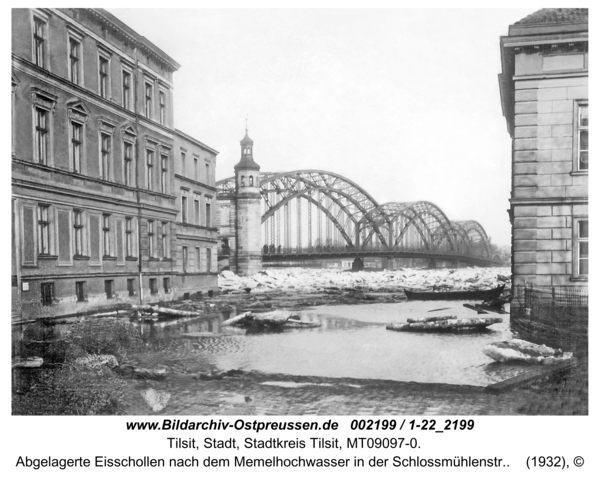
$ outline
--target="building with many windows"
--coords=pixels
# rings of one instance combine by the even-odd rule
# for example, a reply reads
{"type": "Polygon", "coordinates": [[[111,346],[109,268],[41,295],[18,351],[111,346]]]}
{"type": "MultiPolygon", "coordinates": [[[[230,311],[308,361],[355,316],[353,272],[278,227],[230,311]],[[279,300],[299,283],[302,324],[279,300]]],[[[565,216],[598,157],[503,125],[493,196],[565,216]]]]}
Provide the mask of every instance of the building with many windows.
{"type": "MultiPolygon", "coordinates": [[[[502,72],[499,76],[503,111],[513,143],[512,162],[512,188],[509,211],[512,227],[512,263],[513,283],[518,291],[526,291],[525,295],[514,294],[511,321],[522,320],[518,316],[527,315],[526,322],[532,319],[536,308],[529,301],[537,293],[543,301],[564,307],[567,300],[587,297],[589,266],[588,173],[589,169],[588,132],[589,125],[588,96],[588,9],[570,8],[565,9],[542,9],[510,26],[508,35],[501,38],[502,72]]],[[[587,316],[583,322],[587,329],[587,316]]]]}
{"type": "Polygon", "coordinates": [[[12,9],[12,262],[13,318],[55,317],[128,303],[156,302],[216,289],[216,229],[213,224],[216,151],[173,127],[173,75],[179,64],[111,14],[101,9],[12,9]]]}

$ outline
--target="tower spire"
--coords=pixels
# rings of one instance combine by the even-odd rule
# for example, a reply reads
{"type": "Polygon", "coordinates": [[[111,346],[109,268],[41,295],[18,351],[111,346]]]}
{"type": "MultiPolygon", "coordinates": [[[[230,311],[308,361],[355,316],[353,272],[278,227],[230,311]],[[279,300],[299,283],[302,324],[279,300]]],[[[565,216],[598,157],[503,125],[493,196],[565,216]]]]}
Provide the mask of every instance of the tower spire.
{"type": "Polygon", "coordinates": [[[244,138],[240,141],[241,149],[241,159],[235,167],[237,169],[243,168],[247,168],[259,170],[260,166],[254,161],[253,156],[253,147],[254,141],[248,136],[247,122],[246,118],[246,127],[245,134],[244,138]]]}

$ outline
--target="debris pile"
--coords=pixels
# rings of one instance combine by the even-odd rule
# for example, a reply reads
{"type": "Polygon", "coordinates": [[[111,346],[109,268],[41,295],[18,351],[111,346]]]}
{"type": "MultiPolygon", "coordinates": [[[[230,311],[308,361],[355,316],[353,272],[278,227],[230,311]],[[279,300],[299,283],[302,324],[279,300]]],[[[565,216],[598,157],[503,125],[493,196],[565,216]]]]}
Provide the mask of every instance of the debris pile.
{"type": "Polygon", "coordinates": [[[502,323],[502,318],[488,317],[466,318],[456,319],[456,316],[447,316],[436,319],[435,317],[429,318],[419,318],[419,320],[405,323],[393,323],[386,326],[386,330],[397,331],[431,332],[438,331],[463,331],[483,329],[493,324],[502,323]]]}
{"type": "Polygon", "coordinates": [[[485,346],[483,352],[489,357],[499,362],[522,361],[531,363],[552,364],[571,359],[574,355],[570,352],[564,352],[560,349],[555,349],[545,345],[541,345],[518,339],[513,339],[505,341],[492,343],[485,346]]]}
{"type": "Polygon", "coordinates": [[[302,319],[298,314],[291,311],[283,310],[277,310],[272,312],[258,313],[246,312],[229,319],[222,323],[223,326],[228,326],[241,327],[253,329],[269,329],[312,328],[321,326],[320,322],[302,319]]]}
{"type": "MultiPolygon", "coordinates": [[[[411,289],[459,291],[470,290],[486,290],[510,281],[510,268],[474,268],[426,270],[422,269],[401,269],[394,271],[366,271],[356,272],[298,268],[265,270],[249,277],[240,277],[230,271],[224,271],[219,274],[219,290],[225,294],[264,293],[275,291],[292,291],[300,293],[326,293],[338,290],[367,290],[375,292],[399,292],[405,288],[411,289]]],[[[510,289],[508,284],[506,289],[510,289]]]]}

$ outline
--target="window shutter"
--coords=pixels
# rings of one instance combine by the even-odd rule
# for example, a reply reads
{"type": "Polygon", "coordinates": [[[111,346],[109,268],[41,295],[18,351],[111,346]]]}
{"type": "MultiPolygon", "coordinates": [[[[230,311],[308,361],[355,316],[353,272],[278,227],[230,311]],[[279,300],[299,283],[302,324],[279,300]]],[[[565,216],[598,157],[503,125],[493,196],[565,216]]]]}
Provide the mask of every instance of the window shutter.
{"type": "Polygon", "coordinates": [[[36,265],[36,233],[35,222],[36,216],[35,211],[35,207],[33,206],[24,205],[22,209],[23,211],[23,231],[22,262],[23,265],[36,265]]]}
{"type": "Polygon", "coordinates": [[[201,271],[203,272],[207,271],[207,265],[206,267],[207,257],[206,250],[205,248],[201,248],[201,256],[200,261],[201,271]]]}
{"type": "Polygon", "coordinates": [[[90,242],[90,263],[100,264],[101,254],[100,227],[100,216],[96,215],[89,215],[90,242]]]}
{"type": "Polygon", "coordinates": [[[116,219],[116,232],[117,238],[116,236],[117,244],[116,250],[117,256],[117,262],[122,264],[125,260],[124,245],[124,230],[123,219],[116,219]]]}
{"type": "Polygon", "coordinates": [[[58,265],[72,265],[72,252],[71,229],[70,221],[71,211],[57,210],[58,236],[58,265]]]}

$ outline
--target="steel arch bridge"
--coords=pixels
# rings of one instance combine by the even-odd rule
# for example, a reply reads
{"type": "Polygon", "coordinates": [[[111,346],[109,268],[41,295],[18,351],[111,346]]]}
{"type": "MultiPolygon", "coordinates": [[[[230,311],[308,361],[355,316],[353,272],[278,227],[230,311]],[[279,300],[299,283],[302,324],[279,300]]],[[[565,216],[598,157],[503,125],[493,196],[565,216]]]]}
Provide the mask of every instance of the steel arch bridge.
{"type": "MultiPolygon", "coordinates": [[[[367,192],[356,183],[338,174],[321,170],[296,170],[288,172],[261,173],[259,185],[263,203],[262,225],[263,229],[263,260],[270,260],[330,258],[375,256],[436,259],[485,265],[498,263],[491,255],[490,241],[483,227],[477,221],[451,221],[437,205],[427,201],[379,203],[367,192]]],[[[218,199],[221,205],[234,202],[236,194],[235,177],[217,181],[218,199]]],[[[222,227],[229,221],[221,219],[222,227]]]]}

